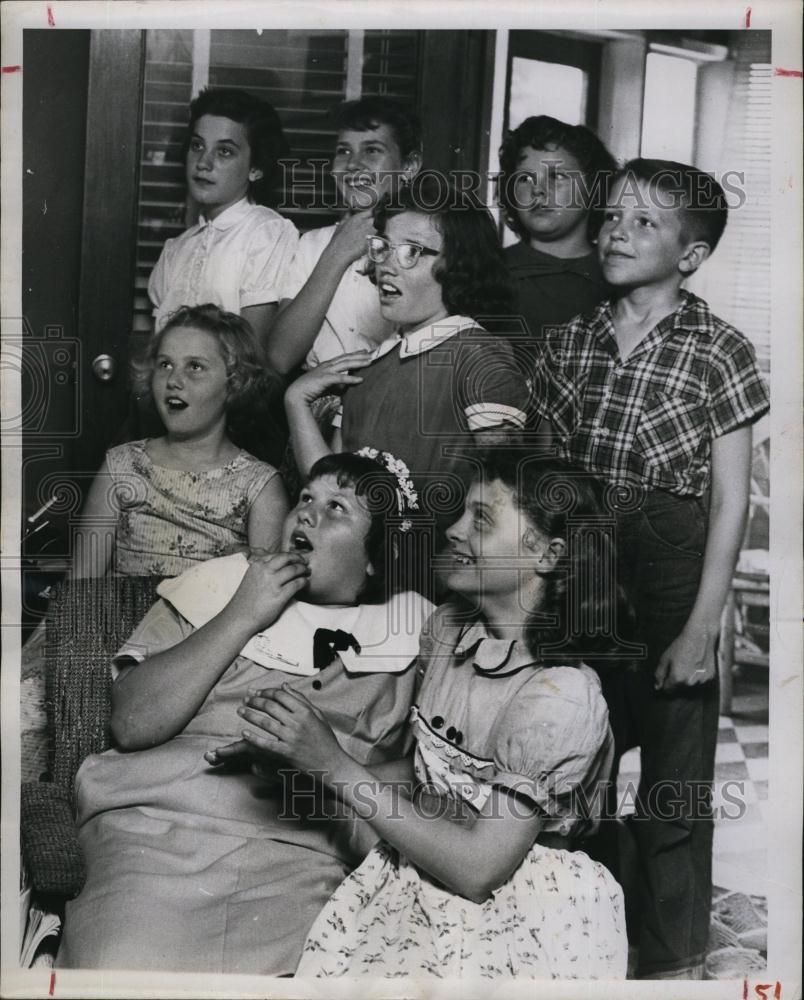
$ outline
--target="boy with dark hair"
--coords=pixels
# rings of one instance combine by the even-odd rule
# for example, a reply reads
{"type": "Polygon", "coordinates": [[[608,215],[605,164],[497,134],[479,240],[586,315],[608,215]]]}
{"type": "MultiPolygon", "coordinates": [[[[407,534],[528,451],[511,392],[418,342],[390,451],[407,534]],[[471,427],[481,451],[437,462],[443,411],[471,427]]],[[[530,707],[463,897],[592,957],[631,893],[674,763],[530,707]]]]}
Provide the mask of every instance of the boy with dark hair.
{"type": "Polygon", "coordinates": [[[303,362],[308,369],[341,354],[361,350],[373,350],[392,333],[392,326],[381,317],[376,289],[370,284],[365,264],[366,238],[374,234],[373,209],[384,194],[393,192],[395,185],[409,183],[422,166],[421,129],[417,117],[402,104],[388,98],[376,96],[344,103],[334,115],[338,135],[331,170],[345,213],[340,223],[303,233],[282,296],[279,313],[268,344],[269,360],[278,371],[287,374],[303,362]]]}
{"type": "Polygon", "coordinates": [[[185,158],[188,193],[200,210],[199,221],[179,236],[167,241],[149,279],[148,292],[153,304],[156,330],[160,330],[171,314],[181,307],[211,303],[246,318],[264,345],[279,297],[279,287],[290,264],[298,239],[295,226],[272,209],[256,201],[271,200],[279,182],[279,159],[288,152],[278,115],[270,104],[238,88],[205,89],[191,102],[185,158]]]}
{"type": "Polygon", "coordinates": [[[521,241],[505,250],[506,263],[518,291],[518,313],[524,320],[533,339],[541,340],[545,328],[563,323],[596,305],[605,295],[605,285],[592,241],[599,221],[597,212],[605,196],[605,182],[617,165],[603,143],[584,125],[573,126],[546,115],[528,117],[516,130],[507,133],[499,152],[501,171],[498,183],[498,198],[506,223],[521,241]]]}
{"type": "Polygon", "coordinates": [[[751,345],[743,335],[711,313],[704,300],[680,288],[715,248],[728,218],[725,194],[717,181],[692,166],[661,160],[634,160],[615,178],[601,225],[598,248],[604,277],[617,296],[548,335],[541,361],[542,390],[535,393],[542,415],[551,421],[558,454],[606,480],[617,530],[618,572],[635,605],[638,636],[647,653],[636,669],[600,668],[619,755],[635,744],[641,746],[641,777],[634,825],[643,884],[638,976],[649,978],[701,978],[709,928],[712,844],[711,793],[718,722],[718,697],[715,654],[721,616],[743,536],[749,499],[751,426],[769,407],[768,394],[751,345]]]}

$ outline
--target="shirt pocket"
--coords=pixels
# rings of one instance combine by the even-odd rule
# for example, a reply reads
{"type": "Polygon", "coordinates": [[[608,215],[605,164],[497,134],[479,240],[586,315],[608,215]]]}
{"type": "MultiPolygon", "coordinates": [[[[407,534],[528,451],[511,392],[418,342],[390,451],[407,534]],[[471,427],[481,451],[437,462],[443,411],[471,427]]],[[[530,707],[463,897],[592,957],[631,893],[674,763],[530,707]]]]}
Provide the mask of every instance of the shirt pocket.
{"type": "Polygon", "coordinates": [[[656,391],[648,394],[635,435],[634,450],[650,465],[658,467],[670,467],[678,471],[688,467],[699,450],[707,432],[708,418],[705,398],[692,394],[673,394],[656,391]]]}
{"type": "Polygon", "coordinates": [[[583,413],[584,396],[588,380],[588,372],[577,371],[577,365],[572,358],[566,358],[562,352],[552,351],[550,357],[548,395],[549,405],[547,415],[558,434],[567,437],[573,435],[579,428],[583,413]]]}

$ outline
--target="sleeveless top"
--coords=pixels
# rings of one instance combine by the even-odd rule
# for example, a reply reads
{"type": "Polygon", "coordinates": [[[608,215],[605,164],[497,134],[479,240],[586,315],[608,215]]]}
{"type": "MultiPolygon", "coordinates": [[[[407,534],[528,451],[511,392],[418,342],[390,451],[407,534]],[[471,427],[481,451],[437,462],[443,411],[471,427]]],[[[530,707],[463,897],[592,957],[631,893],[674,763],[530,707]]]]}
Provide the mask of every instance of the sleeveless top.
{"type": "Polygon", "coordinates": [[[232,553],[248,543],[247,523],[250,507],[263,488],[278,473],[273,467],[242,450],[233,460],[217,469],[195,472],[170,469],[154,464],[146,451],[146,440],[138,440],[110,449],[106,455],[113,482],[111,502],[117,514],[114,569],[120,575],[176,576],[200,561],[232,553]]]}

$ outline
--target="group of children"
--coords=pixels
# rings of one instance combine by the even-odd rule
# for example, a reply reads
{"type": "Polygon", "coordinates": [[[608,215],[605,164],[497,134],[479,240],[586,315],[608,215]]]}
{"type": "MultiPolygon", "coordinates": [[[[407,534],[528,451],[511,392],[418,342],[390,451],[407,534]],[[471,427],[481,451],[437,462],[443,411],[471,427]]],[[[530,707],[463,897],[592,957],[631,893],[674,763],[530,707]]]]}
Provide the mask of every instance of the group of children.
{"type": "Polygon", "coordinates": [[[727,221],[725,194],[715,180],[690,165],[638,159],[621,169],[591,131],[539,115],[506,136],[500,153],[499,206],[520,243],[503,251],[489,213],[457,190],[448,193],[427,173],[416,116],[384,97],[349,102],[339,110],[332,174],[344,208],[340,223],[299,236],[287,219],[253,201],[255,187],[274,177],[282,131],[271,106],[239,91],[207,90],[191,104],[186,181],[200,221],[166,246],[150,280],[156,329],[140,371],[166,432],[112,449],[87,502],[73,573],[151,575],[177,577],[116,660],[112,728],[117,749],[87,761],[79,774],[76,798],[90,881],[67,913],[61,965],[318,974],[510,975],[587,978],[624,976],[627,950],[622,895],[608,868],[574,848],[595,825],[589,805],[627,748],[641,746],[642,774],[635,827],[640,863],[638,976],[692,978],[702,975],[711,893],[712,822],[698,789],[712,784],[717,726],[716,640],[747,513],[752,425],[769,401],[750,344],[681,285],[714,250],[727,221]],[[306,483],[293,510],[276,469],[238,447],[237,418],[274,392],[281,376],[295,468],[306,483]],[[339,805],[338,819],[283,814],[279,772],[289,764],[339,805]],[[423,597],[403,590],[400,558],[413,552],[429,561],[423,597]],[[115,557],[91,543],[96,524],[112,517],[117,524],[115,557]],[[622,638],[643,654],[629,666],[611,652],[622,638]],[[673,800],[657,811],[650,790],[673,781],[673,800]],[[415,608],[407,629],[382,627],[400,616],[399,604],[415,608]],[[196,603],[212,590],[218,604],[196,617],[196,603]],[[621,585],[633,614],[615,610],[621,585]],[[427,623],[430,597],[447,598],[427,623]],[[426,546],[404,545],[417,532],[428,533],[426,546]]]}

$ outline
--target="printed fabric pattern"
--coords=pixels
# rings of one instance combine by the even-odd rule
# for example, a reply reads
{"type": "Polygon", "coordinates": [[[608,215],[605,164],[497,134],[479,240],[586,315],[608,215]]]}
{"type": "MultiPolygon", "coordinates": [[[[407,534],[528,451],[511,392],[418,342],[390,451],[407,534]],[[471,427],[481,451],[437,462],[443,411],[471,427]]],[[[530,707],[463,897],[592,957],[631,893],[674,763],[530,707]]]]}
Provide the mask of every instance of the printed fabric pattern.
{"type": "MultiPolygon", "coordinates": [[[[310,930],[297,974],[301,976],[359,976],[514,977],[590,979],[625,978],[627,951],[622,891],[609,872],[581,851],[558,850],[535,843],[509,879],[481,903],[465,899],[438,883],[384,842],[372,850],[360,866],[340,885],[310,930]]],[[[481,625],[451,627],[449,606],[443,606],[431,620],[433,636],[422,635],[420,659],[426,669],[417,705],[412,709],[416,779],[431,794],[464,801],[481,811],[495,786],[512,787],[512,775],[554,775],[555,781],[534,784],[533,802],[550,829],[570,829],[561,804],[564,783],[582,787],[584,779],[608,769],[610,734],[599,682],[587,668],[542,668],[527,664],[528,652],[488,637],[481,625]],[[578,736],[581,715],[587,718],[586,732],[578,736]],[[548,733],[542,723],[549,718],[557,723],[548,733]],[[524,669],[505,670],[510,664],[521,660],[524,669]],[[493,667],[479,675],[478,660],[493,667]],[[531,733],[521,723],[532,718],[531,733]]]]}
{"type": "Polygon", "coordinates": [[[278,472],[242,450],[232,461],[218,469],[196,472],[169,469],[154,464],[147,453],[145,440],[128,443],[112,449],[106,455],[112,478],[113,502],[118,512],[115,548],[115,571],[121,575],[176,576],[200,561],[229,554],[248,544],[248,516],[251,505],[264,487],[278,472]]]}

